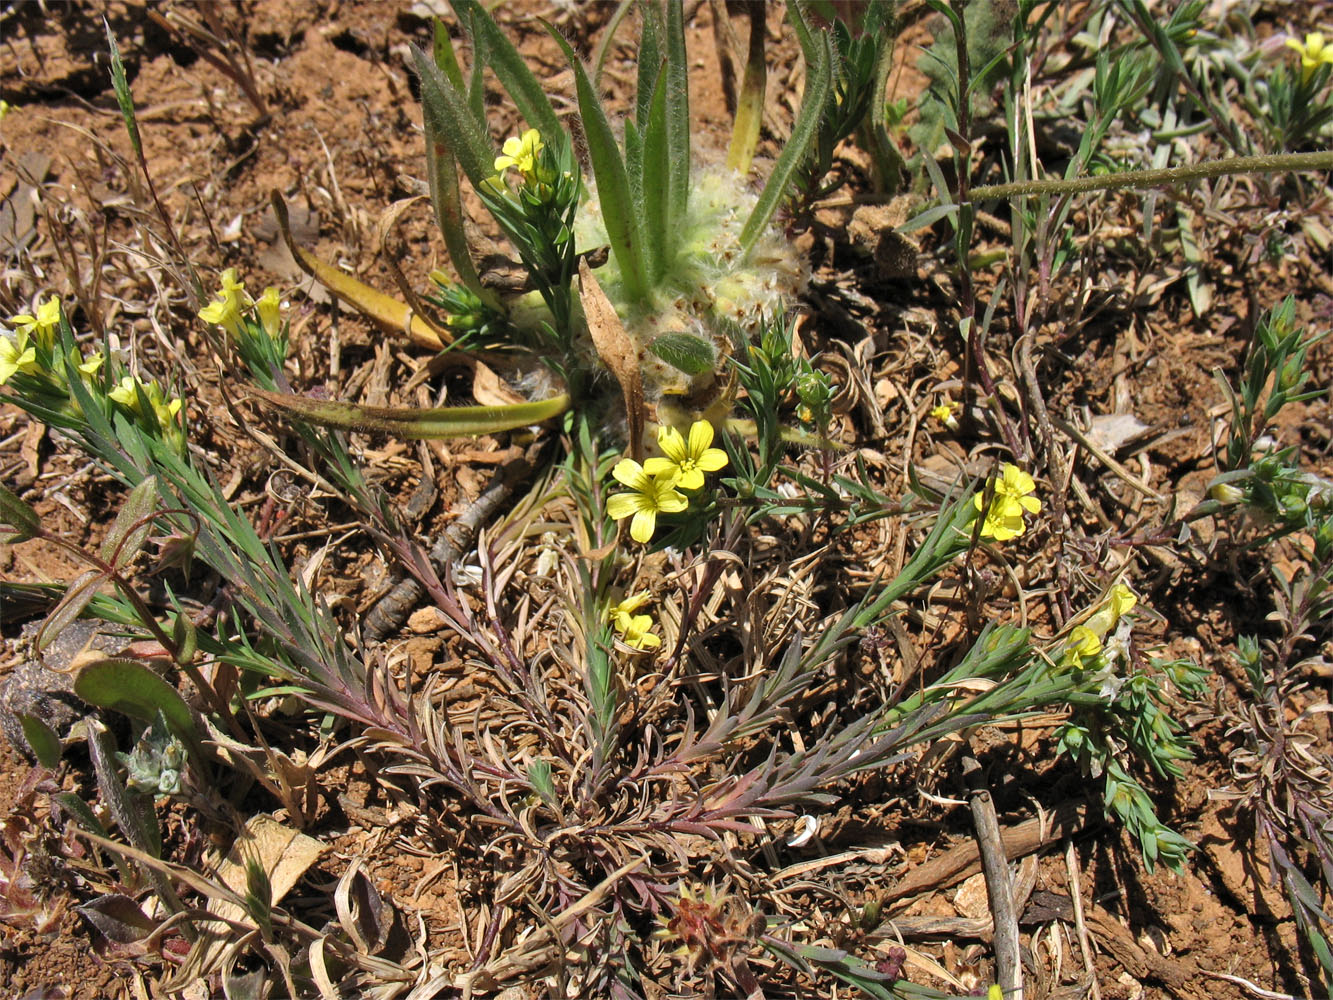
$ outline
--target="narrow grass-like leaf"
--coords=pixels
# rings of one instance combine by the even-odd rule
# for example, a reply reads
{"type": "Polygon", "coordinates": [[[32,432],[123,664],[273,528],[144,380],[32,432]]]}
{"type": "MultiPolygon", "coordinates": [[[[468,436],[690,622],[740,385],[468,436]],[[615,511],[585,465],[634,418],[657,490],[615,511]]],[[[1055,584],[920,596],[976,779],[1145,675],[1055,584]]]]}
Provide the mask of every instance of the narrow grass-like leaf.
{"type": "Polygon", "coordinates": [[[545,90],[528,68],[524,59],[480,3],[475,0],[453,0],[453,4],[460,17],[470,17],[475,37],[485,46],[486,63],[500,81],[524,119],[530,126],[537,129],[549,143],[565,135],[545,90]]]}
{"type": "Polygon", "coordinates": [[[766,7],[762,4],[752,4],[747,7],[750,21],[747,60],[740,92],[738,96],[736,114],[726,163],[728,167],[742,174],[748,173],[759,136],[766,93],[766,61],[765,57],[766,7]]]}
{"type": "Polygon", "coordinates": [[[691,149],[691,128],[688,86],[688,65],[684,33],[682,0],[667,0],[666,49],[666,157],[668,173],[668,203],[665,234],[665,259],[669,261],[673,258],[686,217],[690,192],[691,149]]]}
{"type": "Polygon", "coordinates": [[[137,157],[143,157],[142,144],[131,93],[125,73],[118,46],[109,24],[104,20],[107,40],[110,53],[111,71],[114,92],[134,151],[137,157]]]}
{"type": "Polygon", "coordinates": [[[471,18],[466,20],[469,26],[468,35],[472,45],[472,61],[466,98],[466,106],[483,134],[489,134],[485,112],[485,82],[486,48],[475,22],[475,18],[471,18]]]}
{"type": "Polygon", "coordinates": [[[635,0],[620,0],[615,11],[603,31],[593,58],[593,83],[600,88],[605,61],[608,55],[615,36],[626,15],[635,0]]]}
{"type": "Polygon", "coordinates": [[[374,407],[291,394],[282,394],[252,387],[251,392],[272,406],[308,422],[332,428],[383,433],[406,439],[452,438],[496,433],[536,424],[564,413],[570,406],[569,395],[561,394],[545,400],[508,405],[447,407],[427,409],[374,407]]]}
{"type": "Polygon", "coordinates": [[[640,2],[639,7],[643,22],[637,57],[636,109],[635,118],[642,130],[649,106],[659,76],[663,71],[662,37],[665,31],[659,5],[652,2],[640,2]]]}
{"type": "Polygon", "coordinates": [[[435,63],[459,93],[465,92],[465,85],[459,63],[447,28],[443,21],[436,20],[433,38],[433,55],[435,63]]]}
{"type": "Polygon", "coordinates": [[[114,522],[104,539],[101,548],[101,558],[119,571],[129,566],[142,549],[147,540],[152,527],[151,515],[157,506],[157,480],[150,476],[135,486],[120,509],[114,522]]]}
{"type": "Polygon", "coordinates": [[[742,231],[740,240],[743,254],[748,257],[786,193],[789,184],[802,162],[817,133],[831,87],[833,55],[831,34],[821,34],[816,43],[817,60],[808,69],[809,74],[800,110],[790,138],[779,157],[756,205],[742,231]]]}
{"type": "Polygon", "coordinates": [[[444,239],[448,254],[461,283],[485,301],[492,300],[492,294],[482,286],[467,243],[456,162],[445,136],[435,128],[432,119],[426,118],[424,124],[427,158],[427,170],[431,200],[437,224],[444,239]]]}
{"type": "Polygon", "coordinates": [[[953,202],[934,206],[926,210],[897,227],[898,232],[911,233],[930,226],[940,219],[946,216],[956,215],[959,207],[953,202]]]}
{"type": "Polygon", "coordinates": [[[578,104],[609,241],[622,275],[629,298],[641,301],[647,297],[648,287],[643,240],[643,222],[635,210],[624,162],[604,110],[581,61],[563,37],[551,25],[547,29],[560,46],[575,73],[578,104]]]}
{"type": "Polygon", "coordinates": [[[673,243],[668,237],[667,194],[669,181],[666,144],[666,74],[659,74],[649,107],[643,133],[642,175],[640,183],[643,191],[642,203],[645,222],[645,238],[650,269],[650,280],[655,283],[671,267],[673,243]]]}
{"type": "Polygon", "coordinates": [[[4,540],[8,543],[18,542],[33,538],[40,533],[40,519],[34,509],[6,487],[0,484],[0,523],[6,524],[14,528],[14,533],[4,540]]]}
{"type": "Polygon", "coordinates": [[[446,138],[454,156],[474,187],[479,187],[484,180],[493,175],[494,152],[489,139],[478,119],[461,94],[453,87],[431,58],[417,46],[412,46],[412,52],[420,81],[423,116],[435,131],[446,138]]]}
{"type": "Polygon", "coordinates": [[[19,713],[18,715],[24,738],[40,765],[48,770],[54,770],[59,762],[61,751],[61,742],[59,736],[46,722],[34,715],[19,713]]]}
{"type": "Polygon", "coordinates": [[[714,369],[716,362],[715,350],[709,342],[700,337],[685,333],[674,333],[658,336],[648,346],[650,351],[662,360],[688,375],[698,375],[714,369]]]}
{"type": "Polygon", "coordinates": [[[807,65],[813,65],[818,57],[816,40],[804,12],[804,4],[798,0],[794,0],[786,7],[787,19],[793,30],[807,65]]]}

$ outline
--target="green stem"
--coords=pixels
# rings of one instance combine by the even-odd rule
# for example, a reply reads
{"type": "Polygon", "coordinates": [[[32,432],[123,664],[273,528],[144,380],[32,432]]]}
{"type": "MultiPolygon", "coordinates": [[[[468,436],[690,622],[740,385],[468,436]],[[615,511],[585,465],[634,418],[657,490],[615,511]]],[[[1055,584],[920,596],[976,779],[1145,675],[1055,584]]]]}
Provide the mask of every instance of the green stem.
{"type": "Polygon", "coordinates": [[[1069,179],[1030,180],[972,188],[969,200],[976,202],[1033,194],[1066,194],[1132,188],[1147,188],[1235,174],[1316,171],[1333,169],[1333,150],[1306,153],[1261,155],[1229,158],[1162,169],[1130,171],[1069,179]]]}

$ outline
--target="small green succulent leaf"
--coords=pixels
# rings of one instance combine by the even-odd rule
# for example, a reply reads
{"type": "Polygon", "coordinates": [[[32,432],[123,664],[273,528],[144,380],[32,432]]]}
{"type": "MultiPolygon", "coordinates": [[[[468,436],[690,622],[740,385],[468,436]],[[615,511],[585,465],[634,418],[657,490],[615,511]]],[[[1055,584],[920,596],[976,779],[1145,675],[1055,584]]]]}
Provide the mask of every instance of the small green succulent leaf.
{"type": "Polygon", "coordinates": [[[122,506],[101,547],[101,558],[115,568],[121,569],[130,565],[146,543],[152,527],[152,515],[157,505],[157,482],[155,476],[148,476],[133,489],[122,506]]]}
{"type": "Polygon", "coordinates": [[[570,397],[563,393],[545,400],[497,406],[468,406],[425,409],[363,406],[350,403],[274,392],[253,388],[252,392],[270,405],[300,419],[326,427],[384,433],[407,439],[453,438],[497,433],[536,424],[564,413],[570,406],[570,397]]]}
{"type": "Polygon", "coordinates": [[[0,522],[13,528],[14,532],[4,540],[10,543],[28,540],[40,533],[40,519],[34,509],[9,489],[0,484],[0,522]]]}
{"type": "Polygon", "coordinates": [[[699,375],[714,369],[716,362],[714,346],[702,338],[692,334],[682,333],[672,333],[658,336],[648,345],[648,349],[657,357],[688,375],[699,375]]]}
{"type": "Polygon", "coordinates": [[[34,715],[19,712],[18,716],[25,740],[42,767],[53,771],[58,764],[61,754],[61,742],[59,736],[46,722],[34,715]]]}

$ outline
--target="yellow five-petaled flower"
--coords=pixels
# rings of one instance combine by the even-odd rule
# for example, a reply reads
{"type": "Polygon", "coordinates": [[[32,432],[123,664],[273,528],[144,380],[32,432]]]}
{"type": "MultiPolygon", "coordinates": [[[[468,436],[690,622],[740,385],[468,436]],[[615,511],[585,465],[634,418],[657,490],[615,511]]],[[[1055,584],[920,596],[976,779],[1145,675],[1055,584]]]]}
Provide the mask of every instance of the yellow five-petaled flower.
{"type": "Polygon", "coordinates": [[[687,439],[675,428],[664,425],[658,430],[658,443],[664,457],[649,458],[644,464],[645,473],[655,476],[674,475],[678,488],[695,491],[704,485],[704,473],[721,470],[728,464],[728,458],[722,450],[710,447],[714,436],[713,426],[707,421],[694,421],[689,430],[687,439]]]}
{"type": "Polygon", "coordinates": [[[630,492],[613,494],[607,500],[607,512],[615,521],[632,516],[630,535],[636,542],[645,543],[650,541],[654,532],[658,513],[679,513],[687,508],[687,499],[676,488],[676,477],[670,474],[653,476],[632,459],[624,459],[613,468],[612,475],[617,481],[630,488],[630,492]]]}
{"type": "Polygon", "coordinates": [[[14,316],[11,321],[17,331],[29,335],[47,350],[53,346],[56,331],[59,327],[61,310],[60,298],[53,295],[45,302],[40,304],[36,311],[36,315],[22,314],[14,316]]]}
{"type": "Polygon", "coordinates": [[[980,531],[981,535],[1002,542],[1022,535],[1026,527],[1023,517],[1024,512],[1037,513],[1041,508],[1040,500],[1031,495],[1035,490],[1035,483],[1031,476],[1010,462],[1002,467],[1000,477],[993,480],[993,494],[989,507],[985,507],[985,491],[974,496],[975,509],[986,512],[980,531]]]}
{"type": "Polygon", "coordinates": [[[0,385],[4,384],[16,373],[31,374],[37,370],[37,366],[35,349],[29,342],[28,336],[25,330],[19,328],[12,337],[0,336],[0,385]]]}
{"type": "Polygon", "coordinates": [[[646,650],[655,648],[661,645],[661,638],[652,632],[653,620],[649,614],[637,615],[633,614],[650,601],[650,594],[645,591],[628,597],[608,610],[608,617],[615,630],[626,644],[637,650],[646,650]]]}
{"type": "Polygon", "coordinates": [[[1333,41],[1326,41],[1323,32],[1312,32],[1306,34],[1303,42],[1288,37],[1285,44],[1300,54],[1303,74],[1308,78],[1322,64],[1333,64],[1333,41]]]}
{"type": "Polygon", "coordinates": [[[494,168],[498,174],[511,167],[516,167],[526,180],[534,176],[537,156],[544,146],[539,132],[535,129],[527,129],[520,138],[507,138],[502,147],[503,154],[495,159],[494,168]]]}

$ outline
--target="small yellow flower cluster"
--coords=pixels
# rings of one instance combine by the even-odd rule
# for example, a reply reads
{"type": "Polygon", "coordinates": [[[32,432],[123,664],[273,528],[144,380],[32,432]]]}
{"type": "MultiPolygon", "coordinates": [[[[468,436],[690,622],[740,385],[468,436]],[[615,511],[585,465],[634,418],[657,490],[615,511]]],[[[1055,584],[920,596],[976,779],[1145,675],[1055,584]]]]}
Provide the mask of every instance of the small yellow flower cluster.
{"type": "Polygon", "coordinates": [[[1333,40],[1326,40],[1323,32],[1312,32],[1306,34],[1303,42],[1288,37],[1285,44],[1300,54],[1303,76],[1308,79],[1323,64],[1333,65],[1333,40]]]}
{"type": "Polygon", "coordinates": [[[44,369],[38,358],[38,348],[48,358],[55,346],[56,334],[60,324],[61,304],[59,297],[53,295],[37,307],[35,315],[21,314],[11,317],[12,336],[0,336],[0,385],[4,384],[17,373],[36,374],[44,369]]]}
{"type": "Polygon", "coordinates": [[[147,401],[147,409],[152,412],[160,427],[167,429],[175,426],[176,418],[182,407],[182,399],[173,397],[168,397],[156,380],[147,383],[130,375],[122,376],[119,383],[108,392],[108,398],[135,415],[144,416],[146,412],[140,396],[147,401]]]}
{"type": "Polygon", "coordinates": [[[653,620],[650,614],[637,615],[634,613],[650,601],[650,595],[646,591],[629,596],[611,608],[607,613],[608,619],[619,636],[631,648],[642,651],[656,648],[661,645],[661,638],[652,632],[653,620]]]}
{"type": "Polygon", "coordinates": [[[276,337],[280,333],[282,325],[280,296],[276,288],[267,286],[258,300],[252,300],[237,275],[236,269],[228,268],[221,275],[221,286],[216,299],[201,309],[198,314],[204,322],[222,327],[233,338],[242,337],[243,314],[253,307],[264,330],[270,337],[276,337]]]}
{"type": "Polygon", "coordinates": [[[1102,654],[1104,638],[1137,603],[1137,597],[1126,585],[1118,583],[1112,587],[1106,599],[1083,624],[1072,629],[1063,649],[1061,660],[1062,666],[1084,668],[1102,654]]]}
{"type": "Polygon", "coordinates": [[[1026,529],[1023,512],[1036,513],[1042,508],[1040,500],[1031,495],[1035,490],[1035,483],[1031,476],[1010,462],[1001,467],[1001,475],[993,480],[993,491],[989,507],[985,507],[985,491],[975,495],[974,504],[977,511],[985,511],[980,531],[981,535],[1002,542],[1022,535],[1026,529]]]}
{"type": "Polygon", "coordinates": [[[652,539],[658,513],[680,513],[688,507],[688,500],[680,490],[696,490],[704,487],[705,473],[724,469],[728,460],[724,451],[711,447],[714,436],[713,426],[707,421],[694,421],[685,439],[675,428],[663,425],[659,430],[657,439],[664,456],[649,458],[642,466],[632,459],[624,459],[612,469],[612,476],[631,491],[611,495],[607,502],[607,513],[617,521],[632,516],[630,535],[636,542],[647,543],[652,539]]]}
{"type": "MultiPolygon", "coordinates": [[[[108,381],[93,379],[108,363],[101,351],[85,357],[76,347],[66,354],[57,341],[62,315],[62,304],[58,297],[52,296],[37,307],[35,314],[19,314],[9,321],[13,329],[12,336],[0,336],[0,386],[19,373],[35,379],[18,390],[23,398],[34,396],[43,400],[43,405],[63,409],[69,414],[82,416],[81,404],[68,383],[69,365],[73,366],[90,394],[111,404],[151,431],[153,422],[163,439],[182,452],[187,442],[179,418],[183,403],[180,398],[170,397],[156,381],[146,383],[132,375],[123,373],[114,387],[106,388],[108,381]],[[150,412],[154,420],[146,421],[150,412]]],[[[117,360],[110,373],[110,380],[124,370],[117,360]]]]}

